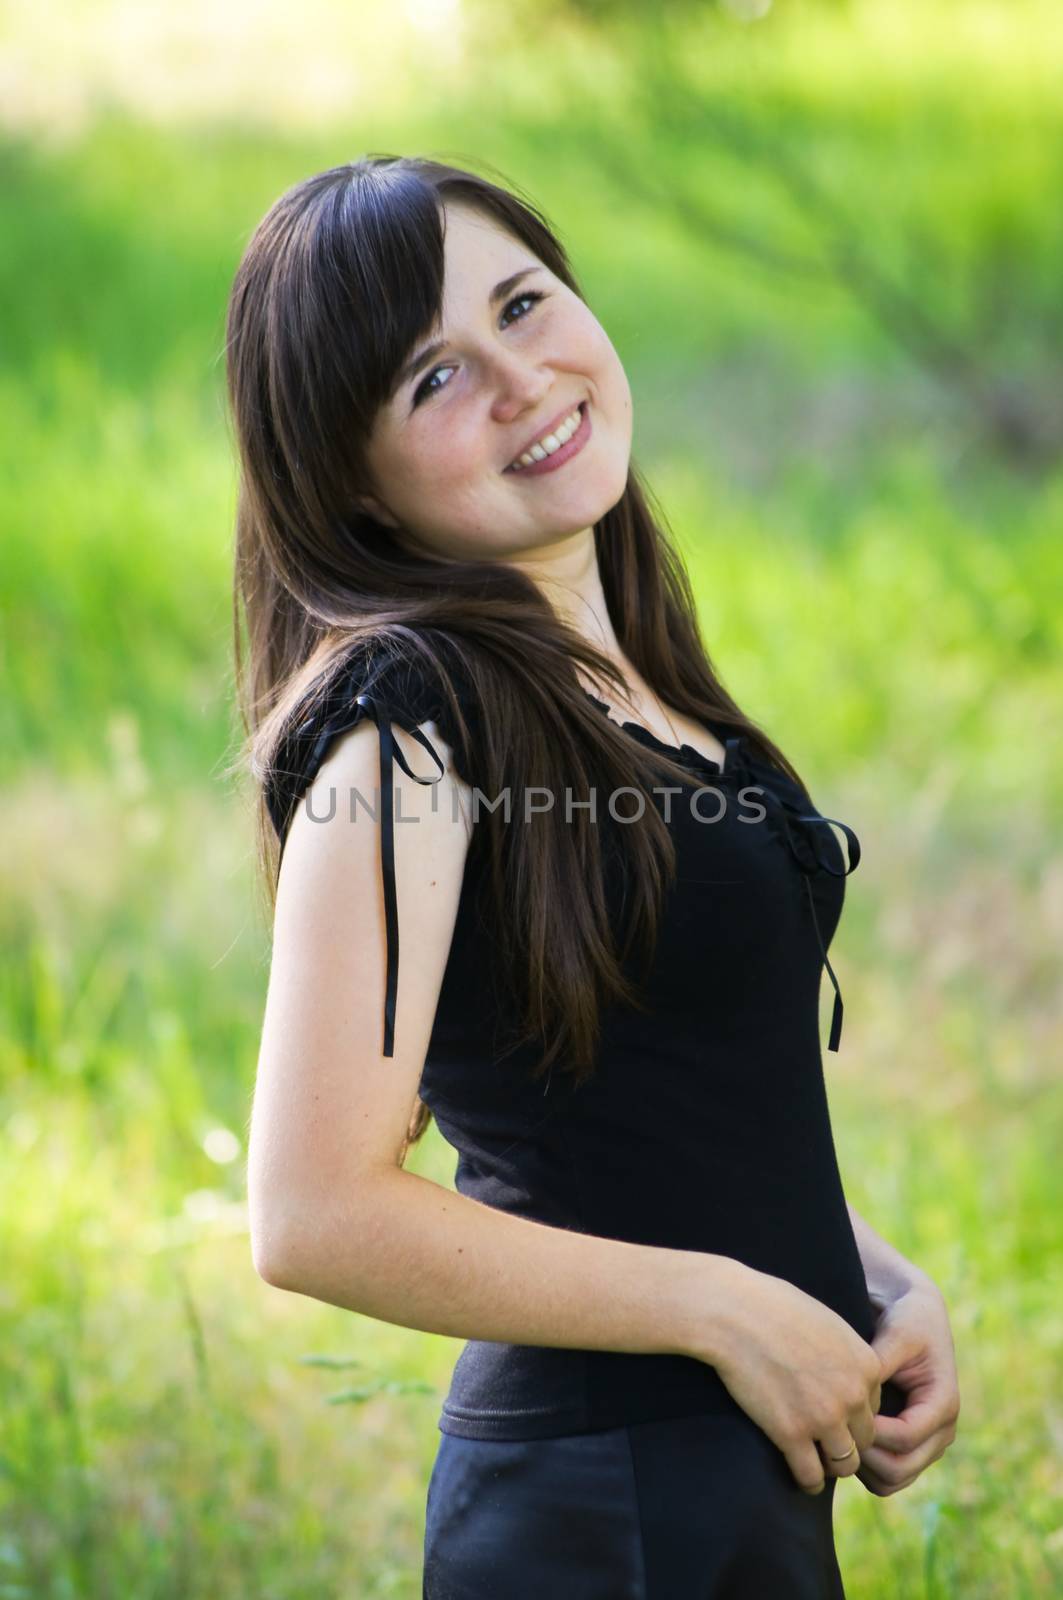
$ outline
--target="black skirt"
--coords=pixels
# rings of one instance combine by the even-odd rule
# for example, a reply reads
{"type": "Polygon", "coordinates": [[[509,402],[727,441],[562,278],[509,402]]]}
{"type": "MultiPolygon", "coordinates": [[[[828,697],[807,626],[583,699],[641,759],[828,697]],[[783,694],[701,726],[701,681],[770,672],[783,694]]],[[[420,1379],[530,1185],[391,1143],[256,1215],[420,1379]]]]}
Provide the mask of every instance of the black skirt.
{"type": "Polygon", "coordinates": [[[746,1414],[711,1414],[635,1423],[593,1433],[514,1441],[485,1441],[443,1434],[427,1488],[423,1600],[543,1600],[544,1588],[572,1600],[825,1600],[845,1600],[833,1534],[833,1498],[838,1478],[827,1474],[824,1491],[814,1496],[799,1487],[782,1452],[746,1414]]]}

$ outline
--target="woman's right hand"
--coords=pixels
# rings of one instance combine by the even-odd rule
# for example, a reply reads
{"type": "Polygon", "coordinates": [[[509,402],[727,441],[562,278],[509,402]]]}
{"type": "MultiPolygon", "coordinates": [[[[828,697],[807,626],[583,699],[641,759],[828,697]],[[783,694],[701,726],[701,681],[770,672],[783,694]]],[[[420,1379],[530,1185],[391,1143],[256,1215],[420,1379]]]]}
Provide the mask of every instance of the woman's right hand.
{"type": "Polygon", "coordinates": [[[800,1488],[815,1495],[825,1488],[827,1474],[850,1475],[860,1470],[860,1452],[873,1446],[876,1414],[881,1400],[881,1365],[875,1350],[841,1316],[788,1281],[733,1262],[739,1273],[725,1312],[715,1322],[711,1351],[691,1352],[714,1365],[732,1397],[783,1453],[800,1488]],[[842,1457],[854,1442],[857,1447],[847,1459],[832,1461],[830,1457],[842,1457]]]}

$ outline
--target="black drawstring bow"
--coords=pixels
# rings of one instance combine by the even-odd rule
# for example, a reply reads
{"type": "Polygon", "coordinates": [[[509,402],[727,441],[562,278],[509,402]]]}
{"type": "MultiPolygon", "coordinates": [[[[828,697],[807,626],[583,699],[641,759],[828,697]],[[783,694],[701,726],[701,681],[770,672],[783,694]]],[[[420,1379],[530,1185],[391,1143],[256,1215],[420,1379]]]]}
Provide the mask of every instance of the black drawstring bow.
{"type": "MultiPolygon", "coordinates": [[[[861,855],[859,840],[850,826],[838,820],[802,811],[798,803],[777,791],[750,772],[753,787],[765,794],[777,806],[777,813],[782,822],[785,841],[803,876],[814,927],[823,962],[835,991],[828,1048],[837,1053],[842,1030],[843,1003],[838,980],[830,963],[819,924],[811,882],[814,873],[823,870],[837,877],[847,876],[858,867],[861,855]],[[842,829],[848,842],[848,864],[839,869],[823,858],[817,844],[821,835],[810,830],[820,825],[833,825],[842,829]]],[[[747,771],[744,761],[745,735],[726,739],[725,771],[729,773],[740,765],[747,771]]]]}

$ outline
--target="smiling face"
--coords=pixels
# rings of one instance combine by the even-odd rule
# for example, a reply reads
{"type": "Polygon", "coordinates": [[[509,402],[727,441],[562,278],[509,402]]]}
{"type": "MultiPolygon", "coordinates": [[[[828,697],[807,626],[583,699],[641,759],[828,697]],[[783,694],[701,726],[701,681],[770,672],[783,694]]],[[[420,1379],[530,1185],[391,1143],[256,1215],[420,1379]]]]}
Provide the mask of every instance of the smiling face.
{"type": "Polygon", "coordinates": [[[583,301],[536,258],[528,247],[484,215],[458,204],[445,207],[445,272],[441,327],[415,350],[392,398],[377,414],[367,452],[374,493],[365,506],[378,520],[408,534],[422,548],[457,559],[503,559],[524,554],[590,528],[620,499],[626,486],[632,430],[631,396],[624,369],[605,331],[583,301]],[[556,462],[512,470],[515,459],[579,408],[583,411],[578,431],[556,453],[556,462]]]}

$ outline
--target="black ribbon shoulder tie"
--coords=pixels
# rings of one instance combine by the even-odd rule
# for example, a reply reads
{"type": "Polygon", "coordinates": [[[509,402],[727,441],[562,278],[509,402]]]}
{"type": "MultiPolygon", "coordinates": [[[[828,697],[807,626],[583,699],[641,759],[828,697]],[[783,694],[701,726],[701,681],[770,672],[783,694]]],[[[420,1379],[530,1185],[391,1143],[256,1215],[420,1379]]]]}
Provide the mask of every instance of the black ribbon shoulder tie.
{"type": "Polygon", "coordinates": [[[445,764],[427,737],[416,726],[407,730],[430,754],[439,768],[438,774],[431,777],[420,777],[410,769],[401,749],[395,742],[391,726],[392,714],[370,694],[362,693],[356,697],[356,705],[368,712],[376,724],[379,736],[381,777],[381,862],[384,897],[387,955],[387,969],[385,993],[383,1056],[393,1057],[399,957],[399,932],[395,862],[393,761],[397,760],[406,775],[420,784],[436,784],[445,774],[445,764]]]}
{"type": "Polygon", "coordinates": [[[841,1036],[843,1017],[843,1003],[839,983],[829,960],[818,919],[812,887],[812,876],[818,871],[826,871],[837,877],[848,876],[859,864],[861,852],[859,841],[853,829],[844,822],[801,810],[800,804],[763,781],[746,760],[746,735],[726,738],[725,772],[731,774],[741,766],[751,778],[751,786],[763,793],[775,806],[783,827],[783,836],[792,856],[802,873],[815,932],[823,962],[835,992],[828,1049],[837,1053],[841,1036]],[[813,830],[822,825],[840,827],[845,834],[848,846],[848,864],[839,869],[824,859],[818,847],[821,834],[813,830]]]}
{"type": "MultiPolygon", "coordinates": [[[[316,775],[333,740],[358,724],[367,712],[376,724],[379,736],[381,779],[381,868],[384,898],[386,938],[386,977],[384,1015],[383,1056],[393,1058],[399,962],[399,931],[395,859],[393,762],[397,761],[408,777],[421,784],[436,784],[445,773],[445,764],[432,744],[408,716],[401,716],[380,697],[363,691],[344,703],[321,726],[300,777],[304,788],[316,775]],[[400,747],[395,743],[391,723],[396,719],[423,747],[432,757],[439,769],[436,776],[422,777],[411,770],[400,747]]],[[[311,717],[296,730],[295,740],[305,740],[312,732],[316,719],[311,717]]],[[[292,802],[281,831],[283,839],[298,797],[292,802]]]]}

